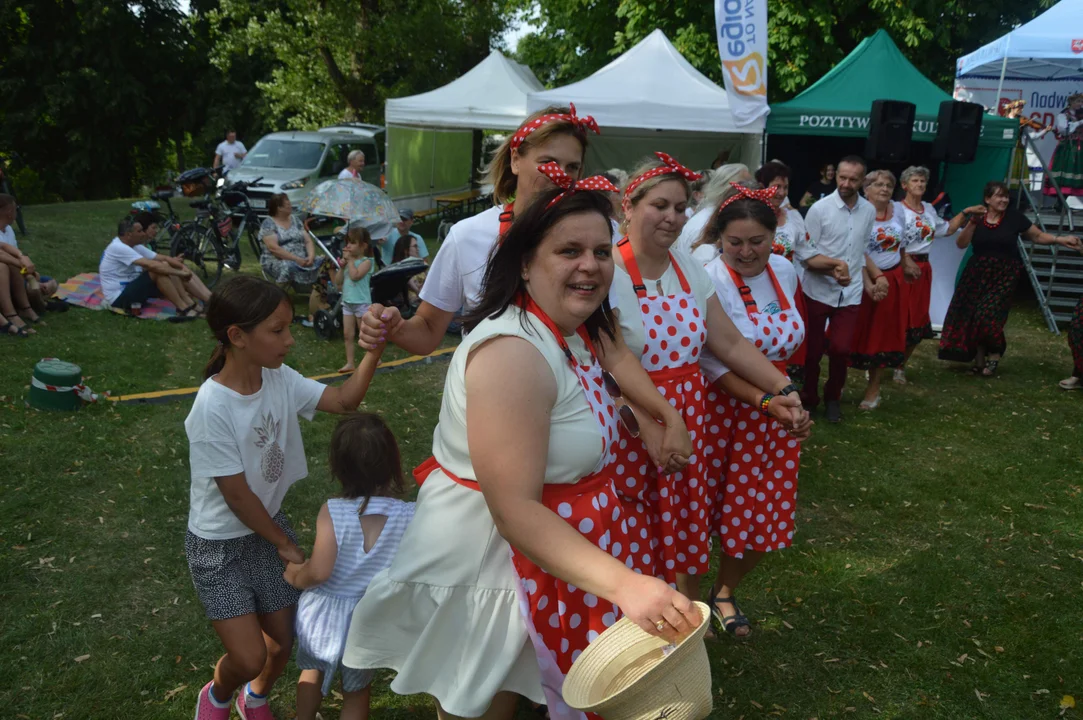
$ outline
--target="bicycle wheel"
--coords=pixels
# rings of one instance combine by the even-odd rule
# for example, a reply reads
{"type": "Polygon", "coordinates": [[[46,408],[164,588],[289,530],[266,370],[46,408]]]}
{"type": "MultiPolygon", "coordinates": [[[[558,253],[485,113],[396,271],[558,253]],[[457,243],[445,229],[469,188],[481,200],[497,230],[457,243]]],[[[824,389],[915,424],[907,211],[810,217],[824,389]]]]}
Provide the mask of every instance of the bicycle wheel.
{"type": "Polygon", "coordinates": [[[195,222],[184,223],[173,239],[170,254],[176,257],[183,257],[187,266],[200,277],[208,288],[213,288],[220,279],[226,256],[226,252],[212,229],[195,222]]]}
{"type": "Polygon", "coordinates": [[[259,266],[263,251],[263,245],[260,239],[259,232],[260,224],[258,219],[250,219],[245,228],[248,239],[253,255],[253,261],[259,266]]]}

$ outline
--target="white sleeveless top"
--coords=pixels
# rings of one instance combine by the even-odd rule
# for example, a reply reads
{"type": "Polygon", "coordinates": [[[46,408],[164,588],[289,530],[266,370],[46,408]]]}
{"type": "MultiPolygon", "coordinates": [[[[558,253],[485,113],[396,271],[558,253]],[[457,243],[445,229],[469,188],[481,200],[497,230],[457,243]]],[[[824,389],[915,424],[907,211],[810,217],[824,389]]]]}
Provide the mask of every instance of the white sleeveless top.
{"type": "MultiPolygon", "coordinates": [[[[550,330],[532,314],[513,306],[495,319],[486,319],[467,335],[454,353],[447,376],[438,425],[434,431],[433,454],[441,465],[462,479],[477,479],[469,459],[466,428],[465,369],[471,350],[487,341],[500,336],[514,336],[528,341],[542,354],[551,369],[557,385],[557,397],[551,415],[546,483],[570,484],[593,472],[602,454],[602,439],[600,427],[585,397],[582,385],[550,330]]],[[[574,356],[582,364],[589,363],[590,355],[581,338],[577,334],[565,339],[574,356]]]]}

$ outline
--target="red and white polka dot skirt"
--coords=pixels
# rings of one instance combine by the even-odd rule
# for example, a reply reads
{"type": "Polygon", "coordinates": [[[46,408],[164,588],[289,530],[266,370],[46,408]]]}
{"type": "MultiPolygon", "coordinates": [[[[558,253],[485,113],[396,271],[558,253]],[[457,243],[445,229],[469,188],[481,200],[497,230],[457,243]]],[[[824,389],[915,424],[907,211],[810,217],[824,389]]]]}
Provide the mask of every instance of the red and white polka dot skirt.
{"type": "Polygon", "coordinates": [[[741,559],[746,551],[766,552],[786,548],[792,543],[800,461],[800,443],[793,439],[781,425],[755,408],[724,395],[723,400],[729,407],[726,422],[730,422],[725,473],[720,494],[714,509],[714,523],[724,554],[741,559]]]}

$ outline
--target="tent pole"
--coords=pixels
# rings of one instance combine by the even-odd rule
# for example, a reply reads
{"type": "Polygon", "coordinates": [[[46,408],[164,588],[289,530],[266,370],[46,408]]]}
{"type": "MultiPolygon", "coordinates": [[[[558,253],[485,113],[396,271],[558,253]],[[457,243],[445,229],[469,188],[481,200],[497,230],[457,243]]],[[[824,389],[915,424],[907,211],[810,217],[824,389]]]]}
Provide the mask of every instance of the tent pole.
{"type": "Polygon", "coordinates": [[[999,116],[1000,107],[999,104],[1002,90],[1006,73],[1006,67],[1008,59],[1007,46],[1005,49],[998,85],[995,101],[996,105],[992,114],[999,116]]]}
{"type": "Polygon", "coordinates": [[[433,127],[432,152],[432,159],[430,179],[430,192],[429,196],[430,200],[430,208],[433,207],[434,200],[435,184],[436,147],[436,136],[437,130],[433,127]]]}

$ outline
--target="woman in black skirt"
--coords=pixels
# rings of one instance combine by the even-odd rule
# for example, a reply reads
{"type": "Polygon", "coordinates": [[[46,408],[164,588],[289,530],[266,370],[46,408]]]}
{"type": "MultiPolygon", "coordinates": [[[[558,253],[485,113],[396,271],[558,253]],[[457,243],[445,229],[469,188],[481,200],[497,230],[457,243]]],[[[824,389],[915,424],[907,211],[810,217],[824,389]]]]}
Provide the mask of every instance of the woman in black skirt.
{"type": "Polygon", "coordinates": [[[972,215],[968,224],[955,241],[962,250],[973,243],[973,253],[962,274],[946,315],[939,350],[939,359],[958,362],[974,362],[973,372],[989,378],[995,375],[999,361],[1006,348],[1004,329],[1017,283],[1023,270],[1017,240],[1021,238],[1042,245],[1058,245],[1080,252],[1081,246],[1079,238],[1072,236],[1055,236],[1043,232],[1021,213],[1009,208],[1009,192],[1005,183],[994,181],[986,184],[983,195],[986,212],[982,215],[972,215]]]}

